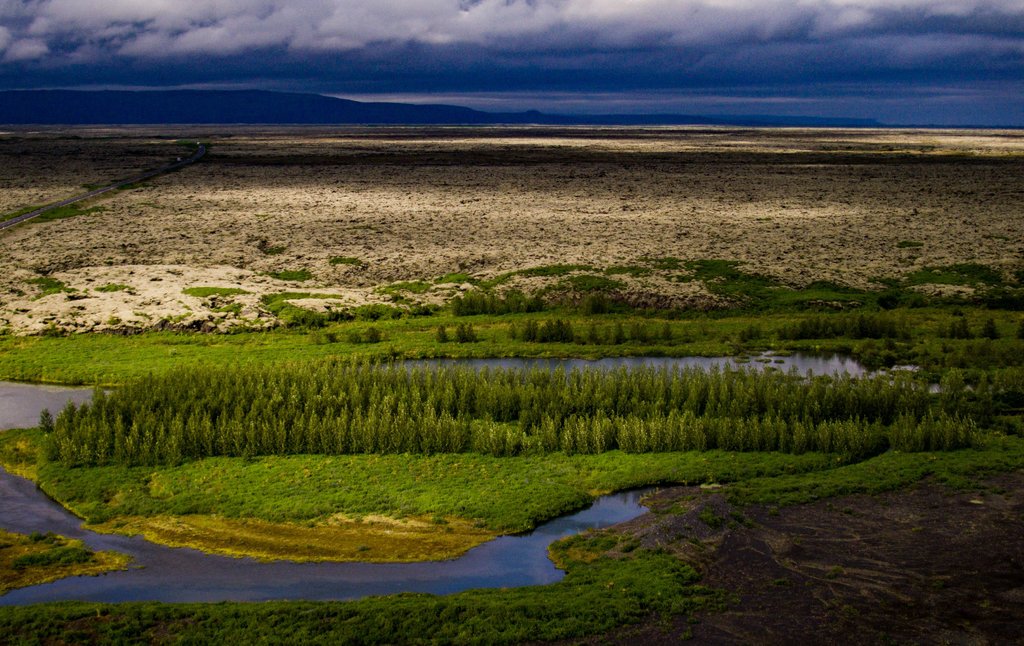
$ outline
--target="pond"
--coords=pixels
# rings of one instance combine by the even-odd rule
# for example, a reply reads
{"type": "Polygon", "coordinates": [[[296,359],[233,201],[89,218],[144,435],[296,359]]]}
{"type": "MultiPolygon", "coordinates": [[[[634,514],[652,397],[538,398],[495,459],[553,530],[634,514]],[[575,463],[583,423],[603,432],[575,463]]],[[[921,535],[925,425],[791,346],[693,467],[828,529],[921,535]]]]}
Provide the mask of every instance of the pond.
{"type": "Polygon", "coordinates": [[[730,357],[612,357],[593,360],[557,358],[492,358],[450,359],[446,358],[405,361],[409,365],[442,365],[465,366],[481,369],[527,369],[531,368],[577,370],[597,369],[606,370],[642,368],[698,368],[706,370],[727,368],[776,369],[786,372],[795,370],[802,375],[810,372],[816,375],[846,375],[857,377],[869,375],[869,371],[854,359],[840,355],[818,355],[799,353],[780,355],[765,353],[744,358],[730,357]]]}
{"type": "Polygon", "coordinates": [[[12,428],[25,428],[37,426],[40,414],[45,408],[55,415],[70,401],[80,405],[92,397],[92,388],[75,388],[47,385],[6,382],[0,382],[0,430],[12,428]]]}

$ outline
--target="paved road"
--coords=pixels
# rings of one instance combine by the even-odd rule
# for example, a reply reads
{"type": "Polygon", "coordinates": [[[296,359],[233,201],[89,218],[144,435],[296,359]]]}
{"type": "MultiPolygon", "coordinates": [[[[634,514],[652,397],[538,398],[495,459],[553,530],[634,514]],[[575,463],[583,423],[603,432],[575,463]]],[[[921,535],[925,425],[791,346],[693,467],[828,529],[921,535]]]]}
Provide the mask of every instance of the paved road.
{"type": "Polygon", "coordinates": [[[187,158],[156,170],[146,172],[98,189],[48,205],[0,223],[0,230],[11,227],[55,209],[72,204],[118,189],[127,185],[147,180],[151,178],[186,166],[193,163],[203,157],[207,151],[205,145],[200,144],[194,154],[187,158]]]}

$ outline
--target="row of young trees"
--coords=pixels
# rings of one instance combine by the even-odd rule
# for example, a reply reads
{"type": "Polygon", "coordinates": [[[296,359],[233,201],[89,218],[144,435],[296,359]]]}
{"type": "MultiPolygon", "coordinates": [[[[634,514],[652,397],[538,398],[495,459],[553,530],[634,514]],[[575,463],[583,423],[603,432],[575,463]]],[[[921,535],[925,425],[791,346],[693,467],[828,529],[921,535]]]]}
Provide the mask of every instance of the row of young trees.
{"type": "Polygon", "coordinates": [[[308,366],[190,368],[142,379],[108,394],[98,389],[91,404],[69,405],[56,418],[49,433],[49,456],[67,465],[164,464],[202,457],[301,454],[484,452],[499,455],[554,451],[589,453],[618,449],[635,452],[715,449],[837,452],[864,454],[892,447],[909,450],[957,448],[971,443],[976,428],[959,400],[930,396],[927,386],[902,375],[871,379],[813,378],[750,370],[644,369],[607,371],[477,370],[466,368],[331,362],[308,366]]]}
{"type": "Polygon", "coordinates": [[[779,332],[779,338],[789,340],[844,338],[859,339],[887,339],[908,340],[911,335],[910,325],[900,316],[892,314],[861,314],[852,315],[822,315],[803,318],[796,322],[785,326],[779,332]]]}

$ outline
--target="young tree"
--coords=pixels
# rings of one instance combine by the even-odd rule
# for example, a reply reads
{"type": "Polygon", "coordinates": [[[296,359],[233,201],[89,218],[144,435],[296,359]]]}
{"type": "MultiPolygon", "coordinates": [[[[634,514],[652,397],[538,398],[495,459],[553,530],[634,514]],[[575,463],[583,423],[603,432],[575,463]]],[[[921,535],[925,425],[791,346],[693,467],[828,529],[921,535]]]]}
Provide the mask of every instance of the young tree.
{"type": "Polygon", "coordinates": [[[45,433],[52,433],[54,426],[54,422],[53,417],[49,410],[44,408],[40,414],[39,425],[40,429],[45,433]]]}
{"type": "Polygon", "coordinates": [[[460,323],[456,328],[456,341],[460,343],[468,343],[477,341],[477,337],[475,331],[471,325],[466,323],[460,323]]]}
{"type": "Polygon", "coordinates": [[[999,338],[999,332],[994,319],[990,317],[985,322],[982,328],[981,335],[983,338],[992,339],[994,340],[999,338]]]}

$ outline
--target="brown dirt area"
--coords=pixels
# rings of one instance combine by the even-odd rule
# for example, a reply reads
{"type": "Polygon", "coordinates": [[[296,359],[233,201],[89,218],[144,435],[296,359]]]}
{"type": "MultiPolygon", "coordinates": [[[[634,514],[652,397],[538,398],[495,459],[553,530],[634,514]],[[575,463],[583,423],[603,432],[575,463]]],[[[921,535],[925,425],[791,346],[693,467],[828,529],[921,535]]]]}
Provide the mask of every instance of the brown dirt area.
{"type": "MultiPolygon", "coordinates": [[[[339,296],[336,307],[389,300],[378,288],[396,281],[431,280],[453,271],[486,278],[517,269],[567,263],[604,268],[635,265],[651,258],[728,259],[794,286],[826,279],[866,289],[876,277],[895,277],[924,267],[976,261],[1008,272],[1020,268],[1024,247],[1024,135],[1020,132],[673,128],[629,129],[218,129],[214,132],[87,129],[0,133],[0,183],[5,211],[78,192],[80,186],[157,166],[186,152],[173,138],[201,139],[212,144],[204,162],[101,201],[104,210],[55,222],[21,226],[0,234],[0,325],[21,333],[39,332],[51,324],[77,331],[153,326],[160,320],[207,321],[221,328],[241,323],[263,325],[258,299],[269,292],[298,291],[339,296]],[[237,287],[250,293],[240,313],[214,313],[212,304],[180,293],[190,286],[237,287]],[[38,297],[38,289],[27,281],[44,273],[78,291],[38,297]],[[274,280],[265,273],[307,269],[313,278],[302,282],[274,280]],[[331,264],[336,257],[357,258],[364,264],[331,264]],[[95,289],[110,284],[130,287],[113,293],[95,289]]],[[[674,274],[656,271],[649,275],[614,274],[632,295],[668,306],[698,306],[715,302],[699,283],[673,281],[674,274]]],[[[409,298],[437,302],[455,293],[450,284],[409,298]]],[[[518,286],[536,290],[551,279],[516,277],[518,286]]]]}
{"type": "Polygon", "coordinates": [[[653,512],[614,530],[637,536],[646,547],[666,547],[700,568],[705,585],[728,591],[734,598],[725,610],[702,612],[693,623],[684,618],[663,618],[601,638],[602,643],[674,643],[689,635],[693,643],[726,644],[1021,644],[1024,636],[1024,472],[994,477],[976,491],[955,491],[933,483],[923,483],[910,489],[873,496],[855,495],[774,510],[761,507],[732,509],[721,493],[681,487],[661,491],[651,502],[653,512]]]}

